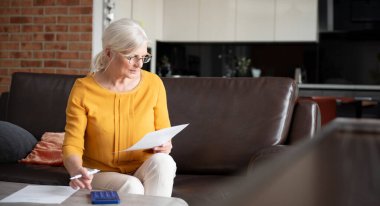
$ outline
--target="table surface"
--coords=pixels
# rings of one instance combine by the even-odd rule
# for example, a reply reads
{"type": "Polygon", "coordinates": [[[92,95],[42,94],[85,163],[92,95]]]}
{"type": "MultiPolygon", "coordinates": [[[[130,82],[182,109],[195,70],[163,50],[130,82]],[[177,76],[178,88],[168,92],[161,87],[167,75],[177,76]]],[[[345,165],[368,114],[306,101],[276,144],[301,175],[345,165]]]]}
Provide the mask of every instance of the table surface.
{"type": "MultiPolygon", "coordinates": [[[[167,205],[174,206],[187,206],[188,204],[183,200],[179,198],[172,198],[153,196],[141,195],[129,194],[124,195],[119,195],[121,200],[119,205],[121,206],[126,205],[131,206],[158,205],[163,206],[167,205]]],[[[79,206],[92,205],[90,199],[90,192],[87,190],[79,190],[67,199],[60,205],[65,205],[70,206],[74,205],[79,206]]],[[[24,183],[6,182],[0,181],[0,200],[28,185],[24,183]]],[[[0,203],[0,205],[43,205],[45,206],[50,205],[58,205],[56,204],[50,204],[28,203],[0,203]]]]}

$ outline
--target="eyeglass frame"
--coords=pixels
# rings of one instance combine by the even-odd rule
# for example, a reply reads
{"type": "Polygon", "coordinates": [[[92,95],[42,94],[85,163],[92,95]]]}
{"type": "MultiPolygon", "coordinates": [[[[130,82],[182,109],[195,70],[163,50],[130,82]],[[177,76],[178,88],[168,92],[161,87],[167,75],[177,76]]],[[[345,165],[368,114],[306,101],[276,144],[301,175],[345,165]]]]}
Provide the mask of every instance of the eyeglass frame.
{"type": "Polygon", "coordinates": [[[134,63],[140,62],[138,61],[142,60],[143,64],[148,63],[151,61],[152,57],[152,55],[150,54],[148,54],[142,57],[138,58],[137,59],[138,55],[136,55],[132,56],[120,53],[120,55],[124,57],[124,58],[128,60],[128,61],[131,65],[131,61],[133,58],[134,63]],[[147,60],[144,59],[148,58],[147,59],[147,60]]]}

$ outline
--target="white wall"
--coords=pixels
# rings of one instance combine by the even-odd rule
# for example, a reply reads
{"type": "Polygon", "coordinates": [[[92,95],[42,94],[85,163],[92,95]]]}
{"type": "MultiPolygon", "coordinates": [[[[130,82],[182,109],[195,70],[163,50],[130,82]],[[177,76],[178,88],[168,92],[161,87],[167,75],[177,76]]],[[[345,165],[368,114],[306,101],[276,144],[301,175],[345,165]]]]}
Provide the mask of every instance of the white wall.
{"type": "Polygon", "coordinates": [[[102,43],[101,41],[103,29],[103,0],[94,0],[93,3],[93,23],[92,42],[92,57],[96,57],[94,56],[99,53],[102,49],[102,43]]]}

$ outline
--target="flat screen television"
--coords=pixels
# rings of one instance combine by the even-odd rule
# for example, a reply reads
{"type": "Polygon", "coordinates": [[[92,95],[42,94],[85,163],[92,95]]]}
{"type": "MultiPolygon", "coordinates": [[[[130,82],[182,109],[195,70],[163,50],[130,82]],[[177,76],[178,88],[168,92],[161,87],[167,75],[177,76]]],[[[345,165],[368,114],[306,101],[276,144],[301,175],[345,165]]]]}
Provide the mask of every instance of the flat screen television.
{"type": "Polygon", "coordinates": [[[350,10],[351,20],[351,21],[356,22],[380,22],[380,1],[378,0],[351,0],[350,10]]]}
{"type": "Polygon", "coordinates": [[[353,32],[342,32],[324,33],[320,35],[320,39],[318,51],[318,78],[315,83],[362,85],[380,85],[380,32],[372,31],[357,31],[353,32]]]}

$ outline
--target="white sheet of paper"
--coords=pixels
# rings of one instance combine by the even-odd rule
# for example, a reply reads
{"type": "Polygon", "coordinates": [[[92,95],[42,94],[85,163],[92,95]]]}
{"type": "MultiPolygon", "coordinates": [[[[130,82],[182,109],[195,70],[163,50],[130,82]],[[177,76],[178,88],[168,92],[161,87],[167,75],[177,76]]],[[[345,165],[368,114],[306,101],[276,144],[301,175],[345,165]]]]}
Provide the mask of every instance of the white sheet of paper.
{"type": "Polygon", "coordinates": [[[139,141],[135,144],[129,148],[121,151],[120,152],[130,151],[134,150],[149,149],[163,144],[171,139],[182,130],[190,124],[183,124],[181,125],[175,126],[168,128],[166,128],[152,132],[151,132],[147,134],[139,141]]]}
{"type": "Polygon", "coordinates": [[[68,198],[77,191],[68,186],[59,186],[39,185],[28,185],[22,189],[6,197],[0,201],[0,203],[14,203],[18,202],[18,203],[22,202],[35,203],[56,204],[60,204],[68,198]]]}

